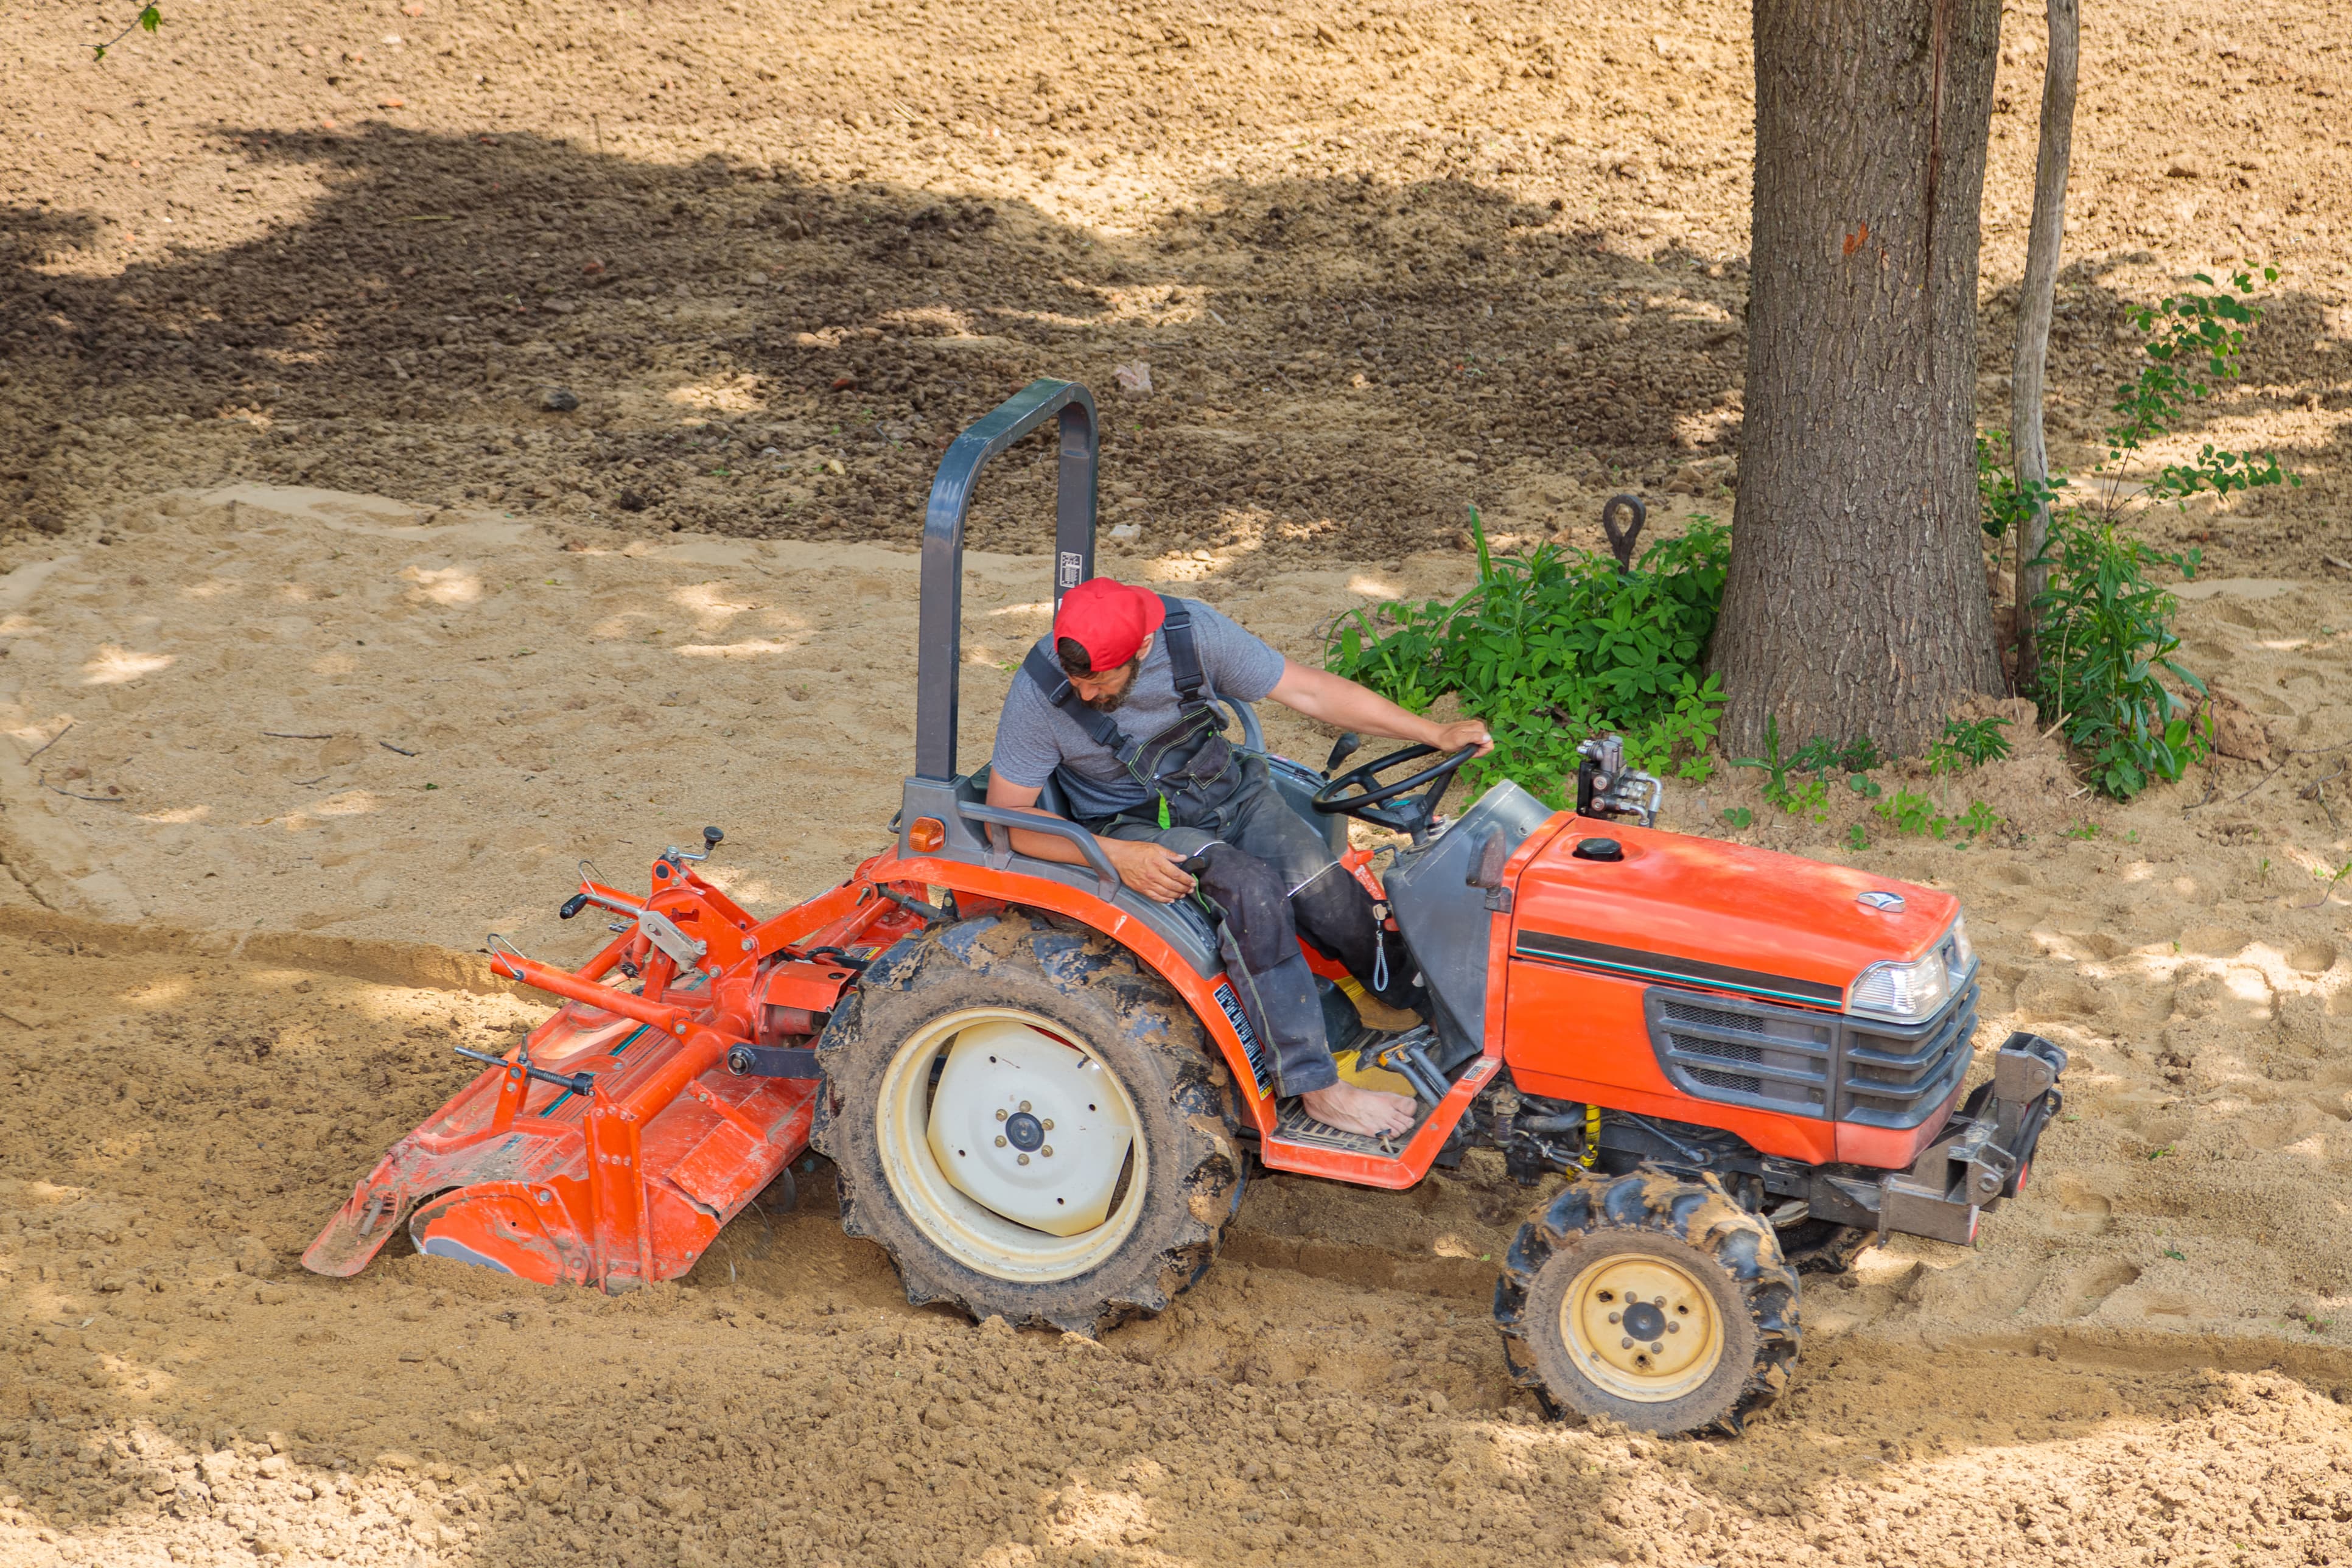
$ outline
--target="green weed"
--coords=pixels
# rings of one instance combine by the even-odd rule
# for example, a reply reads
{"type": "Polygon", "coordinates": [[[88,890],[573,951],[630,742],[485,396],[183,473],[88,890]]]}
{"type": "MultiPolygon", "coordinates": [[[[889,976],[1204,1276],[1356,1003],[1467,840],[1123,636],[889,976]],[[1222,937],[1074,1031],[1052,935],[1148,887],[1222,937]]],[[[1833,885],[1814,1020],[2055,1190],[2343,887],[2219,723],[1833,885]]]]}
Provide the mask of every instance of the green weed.
{"type": "MultiPolygon", "coordinates": [[[[2221,285],[2202,272],[2193,278],[2212,293],[2186,293],[2127,310],[2126,321],[2143,338],[2138,371],[2116,390],[2098,497],[2092,506],[2055,506],[2055,494],[2068,481],[2057,475],[2045,494],[2023,495],[1996,470],[1991,445],[1979,446],[1980,514],[1986,532],[1999,538],[2038,504],[2052,504],[2049,536],[2038,562],[2049,569],[2047,587],[2034,601],[2041,673],[2035,697],[2044,721],[2060,726],[2071,746],[2087,755],[2090,782],[2108,795],[2126,800],[2154,783],[2178,779],[2210,750],[2210,719],[2200,712],[2205,684],[2174,657],[2180,645],[2171,627],[2179,604],[2155,579],[2162,567],[2193,577],[2200,552],[2163,552],[2119,532],[2126,461],[2181,425],[2190,406],[2241,373],[2246,333],[2262,320],[2252,271],[2241,269],[2221,285]]],[[[2188,463],[2167,464],[2139,488],[2147,500],[2180,505],[2196,494],[2221,496],[2302,480],[2284,472],[2274,454],[2221,449],[2209,443],[2188,463]]],[[[2263,282],[2276,281],[2276,268],[2263,268],[2263,282]]]]}
{"type": "Polygon", "coordinates": [[[1930,748],[1927,759],[1931,776],[1954,775],[1990,761],[2006,760],[2012,752],[2011,742],[2001,732],[2011,721],[1996,715],[1969,721],[1955,719],[1947,721],[1942,738],[1930,748]]]}
{"type": "Polygon", "coordinates": [[[1496,748],[1465,772],[1471,784],[1507,776],[1554,805],[1562,803],[1580,741],[1606,730],[1622,733],[1632,765],[1699,782],[1712,775],[1709,752],[1723,697],[1717,680],[1698,668],[1718,611],[1729,552],[1728,529],[1698,516],[1681,537],[1654,542],[1628,572],[1606,553],[1543,545],[1527,554],[1495,555],[1475,507],[1470,516],[1478,564],[1478,583],[1453,603],[1385,604],[1358,608],[1337,620],[1326,651],[1327,667],[1419,712],[1448,692],[1489,725],[1496,748]]]}
{"type": "Polygon", "coordinates": [[[1725,822],[1735,830],[1745,830],[1753,824],[1753,812],[1749,807],[1736,806],[1724,809],[1721,815],[1725,822]]]}
{"type": "Polygon", "coordinates": [[[1872,809],[1890,824],[1898,834],[1906,837],[1932,836],[1939,839],[1945,837],[1953,819],[1937,812],[1936,803],[1929,797],[1906,790],[1898,790],[1892,798],[1879,801],[1872,809]]]}

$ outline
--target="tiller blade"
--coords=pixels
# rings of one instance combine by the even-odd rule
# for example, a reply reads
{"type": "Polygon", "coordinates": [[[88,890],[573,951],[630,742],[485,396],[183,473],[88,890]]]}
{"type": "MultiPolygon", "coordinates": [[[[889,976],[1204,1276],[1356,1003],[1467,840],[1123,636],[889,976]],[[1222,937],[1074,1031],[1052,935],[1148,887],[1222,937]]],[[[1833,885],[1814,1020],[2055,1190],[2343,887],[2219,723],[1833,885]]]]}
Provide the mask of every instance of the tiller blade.
{"type": "Polygon", "coordinates": [[[593,1283],[612,1294],[687,1273],[719,1232],[807,1146],[818,1086],[810,1039],[877,943],[894,940],[916,920],[858,878],[765,923],[756,923],[672,848],[654,864],[652,894],[641,900],[601,885],[583,863],[581,891],[564,905],[565,919],[592,905],[625,917],[613,942],[577,972],[537,963],[492,938],[493,972],[565,998],[565,1003],[506,1058],[457,1048],[490,1065],[425,1124],[394,1145],[303,1255],[306,1268],[338,1278],[357,1274],[404,1222],[419,1252],[495,1268],[540,1283],[593,1283]]]}

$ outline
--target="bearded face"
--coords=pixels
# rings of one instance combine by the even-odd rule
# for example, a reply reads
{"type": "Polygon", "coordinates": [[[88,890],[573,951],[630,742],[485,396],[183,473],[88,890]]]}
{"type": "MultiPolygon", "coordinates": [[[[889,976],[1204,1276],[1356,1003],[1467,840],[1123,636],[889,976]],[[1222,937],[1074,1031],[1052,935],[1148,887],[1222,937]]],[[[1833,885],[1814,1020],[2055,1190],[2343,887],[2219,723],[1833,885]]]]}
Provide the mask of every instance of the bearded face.
{"type": "Polygon", "coordinates": [[[1139,656],[1107,674],[1097,677],[1073,679],[1073,684],[1087,705],[1097,711],[1108,714],[1122,707],[1131,693],[1140,663],[1139,656]]]}

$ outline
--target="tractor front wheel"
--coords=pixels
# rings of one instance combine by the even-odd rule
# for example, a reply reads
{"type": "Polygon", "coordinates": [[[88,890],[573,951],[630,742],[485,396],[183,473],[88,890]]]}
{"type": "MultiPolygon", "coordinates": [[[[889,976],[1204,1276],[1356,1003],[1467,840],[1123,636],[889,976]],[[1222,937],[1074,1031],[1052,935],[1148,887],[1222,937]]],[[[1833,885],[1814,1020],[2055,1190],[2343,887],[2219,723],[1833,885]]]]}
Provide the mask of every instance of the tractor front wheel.
{"type": "Polygon", "coordinates": [[[1664,1436],[1739,1425],[1748,1415],[1775,1402],[1786,1387],[1799,1346],[1798,1282],[1769,1224],[1746,1210],[1712,1177],[1684,1177],[1646,1170],[1613,1178],[1589,1178],[1570,1184],[1520,1229],[1497,1285],[1495,1310],[1515,1375],[1551,1404],[1664,1436]]]}
{"type": "Polygon", "coordinates": [[[1242,1182],[1231,1079],[1188,1007],[1124,947],[1084,928],[1015,910],[934,928],[877,954],[817,1043],[824,1078],[814,1142],[837,1163],[844,1227],[889,1252],[912,1302],[946,1301],[971,1314],[1092,1334],[1128,1317],[1159,1311],[1213,1259],[1242,1182]]]}

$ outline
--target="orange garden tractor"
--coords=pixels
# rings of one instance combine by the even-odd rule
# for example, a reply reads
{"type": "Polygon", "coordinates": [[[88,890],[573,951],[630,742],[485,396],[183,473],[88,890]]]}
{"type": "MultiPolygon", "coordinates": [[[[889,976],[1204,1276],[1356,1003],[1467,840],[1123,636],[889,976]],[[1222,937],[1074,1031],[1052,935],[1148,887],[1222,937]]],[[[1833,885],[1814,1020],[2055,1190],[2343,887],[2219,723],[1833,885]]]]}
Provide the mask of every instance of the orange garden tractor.
{"type": "MultiPolygon", "coordinates": [[[[1465,758],[1412,750],[1335,774],[1269,758],[1286,798],[1345,849],[1345,817],[1366,819],[1406,839],[1379,874],[1361,849],[1345,860],[1394,920],[1431,1001],[1422,1027],[1374,1034],[1332,985],[1325,1012],[1352,1074],[1417,1096],[1415,1126],[1387,1141],[1328,1128],[1274,1094],[1266,1058],[1200,910],[1138,897],[1080,827],[985,805],[986,774],[957,771],[962,535],[972,485],[985,461],[1050,419],[1060,434],[1055,596],[1092,574],[1097,434],[1092,398],[1075,384],[1039,380],[958,437],[933,486],[922,545],[917,752],[890,847],[807,903],[759,920],[698,873],[702,854],[664,850],[642,894],[607,885],[588,868],[562,912],[603,911],[616,935],[574,971],[530,960],[493,938],[494,970],[563,999],[557,1012],[390,1152],[304,1255],[320,1273],[355,1274],[402,1225],[423,1253],[615,1292],[685,1273],[722,1227],[812,1143],[836,1163],[844,1226],[891,1255],[911,1300],[1088,1333],[1160,1309],[1209,1267],[1253,1167],[1401,1190],[1473,1147],[1497,1148],[1521,1180],[1569,1179],[1522,1226],[1497,1279],[1494,1308],[1516,1375],[1548,1402],[1662,1434],[1737,1423],[1784,1389],[1800,1343],[1800,1273],[1841,1267],[1890,1232],[1971,1244],[1980,1214],[2021,1189],[2066,1058],[2040,1037],[2012,1034],[1972,1092],[1978,965],[1955,899],[1864,872],[1655,829],[1658,782],[1625,768],[1613,741],[1587,742],[1570,811],[1500,783],[1449,823],[1434,808],[1465,758]],[[1012,825],[1070,838],[1084,864],[1034,859],[1011,847],[1012,825]]],[[[1245,744],[1262,745],[1254,715],[1234,705],[1245,744]]],[[[1309,950],[1328,985],[1345,972],[1309,950]]]]}

